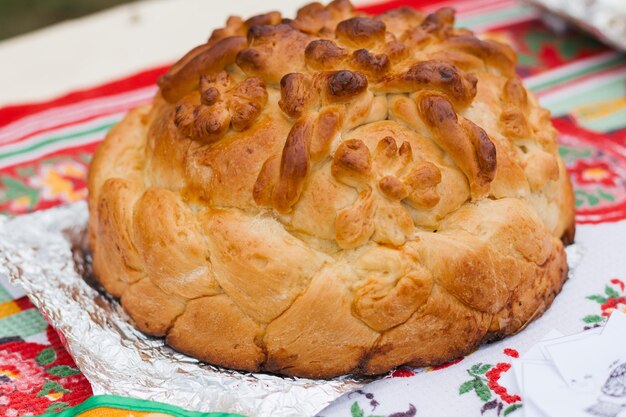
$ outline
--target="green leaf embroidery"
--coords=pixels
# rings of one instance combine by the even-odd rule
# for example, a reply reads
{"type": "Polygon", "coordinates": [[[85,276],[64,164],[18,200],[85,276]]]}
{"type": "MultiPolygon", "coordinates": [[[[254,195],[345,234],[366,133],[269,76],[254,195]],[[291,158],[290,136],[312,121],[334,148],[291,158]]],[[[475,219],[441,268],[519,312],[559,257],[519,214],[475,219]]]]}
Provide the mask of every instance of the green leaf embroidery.
{"type": "Polygon", "coordinates": [[[564,159],[570,157],[575,160],[576,159],[588,158],[592,156],[593,150],[589,148],[577,149],[579,148],[570,147],[563,145],[559,145],[559,155],[564,159]]]}
{"type": "Polygon", "coordinates": [[[36,397],[42,397],[52,392],[61,393],[68,393],[72,392],[68,390],[56,382],[46,379],[46,381],[43,386],[41,390],[36,394],[36,397]]]}
{"type": "Polygon", "coordinates": [[[587,299],[598,302],[598,303],[603,304],[607,302],[608,301],[607,298],[604,297],[600,295],[592,295],[585,298],[587,298],[587,299]]]}
{"type": "Polygon", "coordinates": [[[589,195],[586,191],[582,190],[575,190],[574,195],[575,193],[575,201],[576,207],[579,207],[584,206],[589,199],[589,195]]]}
{"type": "Polygon", "coordinates": [[[358,402],[355,401],[351,407],[351,416],[354,417],[364,417],[364,412],[359,405],[358,402]]]}
{"type": "Polygon", "coordinates": [[[483,364],[476,372],[477,374],[481,374],[481,375],[486,373],[490,368],[491,370],[492,365],[488,364],[483,364]]]}
{"type": "Polygon", "coordinates": [[[476,393],[481,400],[485,402],[489,400],[491,397],[491,391],[487,385],[481,380],[476,379],[474,382],[475,389],[476,393]]]}
{"type": "Polygon", "coordinates": [[[459,394],[464,394],[471,391],[475,388],[475,380],[473,379],[474,380],[467,381],[462,384],[459,388],[459,394]]]}
{"type": "Polygon", "coordinates": [[[592,207],[600,204],[602,198],[609,201],[614,201],[614,197],[611,195],[597,190],[594,192],[588,192],[584,190],[575,190],[576,204],[578,206],[584,205],[585,201],[586,201],[588,205],[592,207]],[[598,195],[594,194],[598,192],[598,195]]]}
{"type": "Polygon", "coordinates": [[[580,199],[576,194],[575,201],[575,207],[578,208],[583,206],[584,204],[584,200],[580,199]]]}
{"type": "Polygon", "coordinates": [[[559,48],[559,52],[561,52],[561,55],[566,59],[570,59],[577,55],[579,48],[576,42],[570,42],[566,40],[566,41],[562,42],[559,48]]]}
{"type": "Polygon", "coordinates": [[[522,404],[518,403],[517,404],[513,404],[506,408],[503,412],[503,416],[507,416],[509,414],[521,408],[522,408],[522,404]]]}
{"type": "Polygon", "coordinates": [[[520,67],[535,66],[537,65],[537,59],[532,55],[525,54],[521,52],[519,52],[518,60],[518,64],[520,67]]]}
{"type": "Polygon", "coordinates": [[[66,409],[70,406],[67,403],[63,402],[57,402],[50,404],[46,410],[46,413],[53,413],[61,411],[66,409]]]}
{"type": "Polygon", "coordinates": [[[532,31],[524,36],[524,43],[532,53],[538,54],[542,46],[545,42],[547,37],[544,32],[536,31],[532,31]]]}
{"type": "Polygon", "coordinates": [[[586,50],[593,49],[597,50],[598,46],[597,42],[589,37],[585,36],[571,36],[571,35],[561,40],[560,41],[559,50],[563,56],[566,60],[570,60],[586,50]]]}
{"type": "Polygon", "coordinates": [[[610,298],[619,298],[620,294],[615,290],[609,286],[607,285],[605,288],[605,294],[610,298]]]}
{"type": "Polygon", "coordinates": [[[605,320],[604,318],[598,315],[589,315],[587,316],[586,316],[582,319],[585,323],[592,324],[601,322],[605,320]]]}
{"type": "Polygon", "coordinates": [[[58,365],[60,366],[55,366],[48,369],[47,370],[48,373],[55,376],[61,377],[65,377],[73,375],[80,374],[80,370],[64,365],[58,365]]]}
{"type": "Polygon", "coordinates": [[[65,162],[68,158],[64,156],[56,156],[58,157],[53,157],[45,160],[44,162],[43,160],[43,164],[48,165],[53,165],[61,162],[65,162]]]}
{"type": "Polygon", "coordinates": [[[478,364],[474,364],[470,369],[470,373],[473,374],[477,373],[479,369],[482,365],[482,363],[476,363],[478,364]]]}
{"type": "Polygon", "coordinates": [[[41,366],[45,366],[50,364],[54,362],[56,359],[56,353],[53,348],[46,348],[39,353],[36,358],[36,362],[41,366]]]}
{"type": "Polygon", "coordinates": [[[31,188],[29,187],[21,181],[18,180],[7,175],[5,175],[0,178],[0,179],[6,188],[15,190],[19,192],[24,192],[30,190],[31,188]]]}
{"type": "Polygon", "coordinates": [[[16,172],[19,176],[24,177],[30,177],[34,175],[35,175],[35,170],[33,166],[29,165],[30,166],[20,167],[16,168],[16,172]]]}
{"type": "Polygon", "coordinates": [[[598,189],[597,192],[601,198],[602,198],[608,201],[613,202],[615,201],[615,197],[611,194],[607,193],[600,189],[598,189]]]}
{"type": "Polygon", "coordinates": [[[39,194],[38,190],[30,187],[20,181],[9,176],[5,175],[5,176],[0,177],[0,183],[4,186],[5,190],[0,198],[0,203],[2,203],[22,197],[27,196],[30,200],[30,208],[34,207],[37,203],[39,199],[39,194]]]}
{"type": "Polygon", "coordinates": [[[592,207],[597,205],[600,203],[600,199],[596,196],[590,193],[587,194],[587,199],[590,206],[592,207]]]}

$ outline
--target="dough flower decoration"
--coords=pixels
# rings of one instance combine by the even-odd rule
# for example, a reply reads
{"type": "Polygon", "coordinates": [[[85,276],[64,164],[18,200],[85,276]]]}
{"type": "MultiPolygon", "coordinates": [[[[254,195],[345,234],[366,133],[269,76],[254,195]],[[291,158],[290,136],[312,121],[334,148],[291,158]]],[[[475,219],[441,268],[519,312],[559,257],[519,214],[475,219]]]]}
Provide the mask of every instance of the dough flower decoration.
{"type": "Polygon", "coordinates": [[[353,205],[342,210],[338,214],[336,221],[337,242],[344,249],[361,246],[372,238],[375,242],[402,245],[414,230],[412,219],[406,205],[422,208],[432,208],[440,201],[435,187],[441,182],[441,173],[433,163],[414,158],[410,143],[404,142],[398,147],[395,139],[388,136],[380,140],[372,156],[364,142],[358,139],[353,139],[342,142],[335,153],[332,165],[332,174],[339,181],[356,189],[360,194],[353,205]]]}
{"type": "Polygon", "coordinates": [[[234,131],[240,132],[247,129],[256,121],[267,101],[268,95],[263,80],[256,77],[251,77],[239,82],[234,81],[227,72],[223,71],[213,77],[202,76],[200,80],[200,89],[196,93],[188,95],[181,99],[176,106],[174,123],[183,135],[205,143],[215,142],[223,137],[231,126],[234,131]]]}

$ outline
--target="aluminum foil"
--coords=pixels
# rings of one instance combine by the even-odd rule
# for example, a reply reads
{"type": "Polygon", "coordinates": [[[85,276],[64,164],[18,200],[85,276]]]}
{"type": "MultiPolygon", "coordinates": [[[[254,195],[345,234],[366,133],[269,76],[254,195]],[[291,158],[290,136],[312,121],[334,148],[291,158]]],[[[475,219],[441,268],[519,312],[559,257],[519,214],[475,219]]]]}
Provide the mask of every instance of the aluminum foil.
{"type": "Polygon", "coordinates": [[[66,339],[66,347],[93,387],[94,394],[112,394],[164,402],[199,411],[217,411],[239,413],[252,417],[301,417],[312,416],[342,394],[362,386],[372,380],[343,377],[330,380],[317,380],[283,377],[259,373],[243,373],[215,367],[174,351],[165,344],[163,339],[148,337],[135,329],[118,302],[102,291],[90,276],[90,261],[85,242],[85,228],[88,216],[86,204],[82,202],[63,207],[12,218],[0,216],[0,274],[6,275],[14,283],[23,287],[33,302],[66,339]]]}
{"type": "Polygon", "coordinates": [[[564,21],[570,22],[591,33],[602,41],[626,52],[626,0],[525,0],[551,13],[544,18],[547,24],[557,31],[562,31],[565,27],[564,21]]]}

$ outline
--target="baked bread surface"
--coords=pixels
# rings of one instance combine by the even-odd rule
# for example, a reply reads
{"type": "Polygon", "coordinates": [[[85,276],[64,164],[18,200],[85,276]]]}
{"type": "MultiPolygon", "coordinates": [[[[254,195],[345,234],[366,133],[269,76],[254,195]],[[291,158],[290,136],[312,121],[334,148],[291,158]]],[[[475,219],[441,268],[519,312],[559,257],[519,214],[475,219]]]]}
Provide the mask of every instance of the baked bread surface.
{"type": "Polygon", "coordinates": [[[546,311],[568,274],[563,244],[574,239],[574,206],[572,189],[558,150],[549,112],[540,107],[515,74],[516,55],[510,47],[492,40],[480,40],[467,30],[454,28],[454,10],[442,9],[429,15],[410,9],[395,10],[376,16],[359,15],[347,1],[337,0],[325,6],[316,3],[303,7],[292,21],[273,12],[246,20],[231,16],[225,27],[214,31],[209,41],[186,54],[159,82],[160,89],[152,104],[134,109],[109,134],[96,153],[89,174],[89,237],[95,274],[106,290],[118,298],[140,331],[165,338],[172,347],[210,363],[236,369],[320,378],[349,373],[379,374],[403,364],[416,366],[441,364],[473,351],[483,342],[513,334],[546,311]]]}

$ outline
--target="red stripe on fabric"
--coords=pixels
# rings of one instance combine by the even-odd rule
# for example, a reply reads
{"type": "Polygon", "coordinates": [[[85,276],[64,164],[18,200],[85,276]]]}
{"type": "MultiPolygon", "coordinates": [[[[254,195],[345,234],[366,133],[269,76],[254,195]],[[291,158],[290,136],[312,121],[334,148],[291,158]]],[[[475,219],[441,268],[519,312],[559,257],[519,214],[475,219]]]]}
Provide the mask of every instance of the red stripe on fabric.
{"type": "Polygon", "coordinates": [[[15,303],[22,311],[30,309],[35,308],[35,307],[27,296],[23,296],[23,297],[13,300],[15,303]]]}
{"type": "Polygon", "coordinates": [[[363,12],[370,14],[379,14],[394,8],[402,7],[421,8],[441,3],[448,0],[389,0],[391,1],[360,6],[356,8],[363,12]]]}
{"type": "Polygon", "coordinates": [[[130,91],[155,84],[158,78],[168,70],[169,65],[149,69],[135,74],[87,89],[74,91],[58,98],[47,101],[8,106],[0,108],[0,127],[4,126],[21,118],[52,108],[64,105],[72,104],[87,99],[117,94],[130,91]]]}
{"type": "Polygon", "coordinates": [[[135,105],[123,108],[118,108],[111,111],[103,111],[100,113],[86,117],[80,117],[68,122],[57,124],[47,128],[34,130],[24,135],[14,137],[5,143],[0,143],[0,147],[4,145],[10,144],[22,141],[31,137],[60,129],[66,128],[83,123],[85,123],[100,118],[128,111],[137,106],[137,104],[135,105]]]}
{"type": "MultiPolygon", "coordinates": [[[[83,144],[73,144],[70,142],[67,147],[53,151],[24,162],[18,162],[18,163],[0,168],[0,176],[4,174],[6,175],[17,176],[17,175],[14,171],[16,167],[33,166],[38,166],[43,162],[52,158],[65,157],[78,159],[79,154],[84,154],[93,155],[101,140],[95,140],[94,142],[83,144]]],[[[102,139],[107,135],[103,132],[102,139]]]]}

